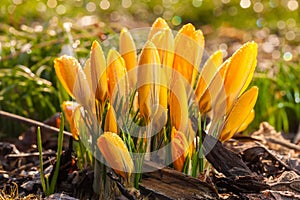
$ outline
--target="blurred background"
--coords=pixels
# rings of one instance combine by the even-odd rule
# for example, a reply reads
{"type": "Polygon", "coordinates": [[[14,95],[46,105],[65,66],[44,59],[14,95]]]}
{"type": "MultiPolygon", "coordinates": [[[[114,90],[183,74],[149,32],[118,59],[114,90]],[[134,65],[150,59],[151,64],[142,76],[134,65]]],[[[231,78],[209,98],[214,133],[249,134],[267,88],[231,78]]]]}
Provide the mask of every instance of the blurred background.
{"type": "MultiPolygon", "coordinates": [[[[232,53],[244,43],[251,40],[256,41],[259,46],[258,63],[253,85],[257,85],[260,89],[259,98],[255,108],[256,112],[256,118],[246,132],[257,130],[261,121],[268,121],[279,131],[295,134],[299,131],[300,109],[300,70],[299,57],[300,49],[299,4],[297,0],[188,0],[184,1],[174,0],[118,0],[34,0],[30,1],[22,0],[1,0],[0,9],[0,110],[8,111],[29,118],[43,121],[61,110],[60,106],[62,101],[70,98],[61,87],[56,77],[53,67],[54,58],[64,53],[76,56],[83,63],[88,56],[92,40],[105,40],[110,34],[119,32],[122,27],[133,28],[150,26],[157,17],[163,17],[172,29],[178,30],[182,25],[190,22],[204,32],[207,52],[212,53],[218,49],[222,50],[225,58],[229,57],[232,53]]],[[[16,137],[23,129],[20,124],[16,124],[0,118],[0,137],[16,137]]]]}

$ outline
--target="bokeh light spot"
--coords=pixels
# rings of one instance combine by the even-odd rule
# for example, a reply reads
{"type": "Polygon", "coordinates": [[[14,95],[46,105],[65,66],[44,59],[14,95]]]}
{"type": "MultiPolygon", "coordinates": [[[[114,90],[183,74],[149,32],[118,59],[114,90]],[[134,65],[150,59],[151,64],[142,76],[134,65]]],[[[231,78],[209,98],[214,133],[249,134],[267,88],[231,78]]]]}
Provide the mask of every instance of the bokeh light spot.
{"type": "Polygon", "coordinates": [[[193,0],[192,3],[194,7],[200,7],[202,4],[202,0],[193,0]]]}
{"type": "Polygon", "coordinates": [[[270,52],[274,51],[274,47],[270,42],[267,42],[263,43],[262,47],[263,51],[267,53],[272,53],[270,52]]]}
{"type": "Polygon", "coordinates": [[[174,16],[172,19],[172,24],[175,26],[177,26],[181,24],[182,22],[182,20],[180,16],[174,16]]]}
{"type": "Polygon", "coordinates": [[[36,9],[38,12],[45,12],[47,9],[46,5],[42,2],[38,2],[36,9]]]}
{"type": "Polygon", "coordinates": [[[153,9],[154,14],[159,15],[161,15],[163,12],[163,7],[160,5],[155,5],[153,9]]]}
{"type": "Polygon", "coordinates": [[[280,51],[276,50],[275,49],[272,53],[272,58],[275,59],[279,59],[281,54],[280,51]]]}
{"type": "Polygon", "coordinates": [[[260,18],[258,19],[257,19],[256,23],[257,27],[262,28],[263,26],[263,22],[262,24],[263,20],[264,19],[260,18]]]}
{"type": "Polygon", "coordinates": [[[256,13],[260,13],[263,12],[264,8],[263,4],[260,2],[256,2],[253,7],[253,9],[256,13]]]}
{"type": "Polygon", "coordinates": [[[13,14],[15,10],[16,6],[14,5],[9,5],[7,9],[9,14],[13,14]]]}
{"type": "Polygon", "coordinates": [[[294,40],[296,36],[295,32],[293,31],[288,31],[285,35],[286,39],[292,41],[290,40],[294,40]]]}
{"type": "Polygon", "coordinates": [[[100,4],[100,8],[104,10],[105,10],[109,9],[110,5],[110,2],[107,0],[101,0],[100,4]]]}
{"type": "Polygon", "coordinates": [[[293,18],[289,18],[287,21],[287,26],[290,28],[294,28],[296,25],[296,20],[293,18]]]}
{"type": "Polygon", "coordinates": [[[172,13],[174,12],[170,10],[166,10],[163,14],[163,18],[167,20],[171,20],[172,17],[174,13],[172,13]]]}
{"type": "Polygon", "coordinates": [[[285,52],[283,56],[283,59],[286,61],[291,61],[293,57],[292,53],[290,52],[285,52]]]}
{"type": "Polygon", "coordinates": [[[47,2],[47,6],[50,8],[55,8],[57,5],[57,1],[55,0],[48,0],[47,2]]]}
{"type": "Polygon", "coordinates": [[[23,1],[21,0],[13,0],[13,2],[15,5],[19,5],[23,3],[23,1]]]}
{"type": "Polygon", "coordinates": [[[240,6],[245,9],[250,7],[251,5],[251,1],[249,0],[241,0],[240,2],[240,6]]]}
{"type": "Polygon", "coordinates": [[[227,4],[231,1],[229,0],[220,0],[223,2],[221,3],[227,4]]]}
{"type": "Polygon", "coordinates": [[[270,7],[272,8],[276,8],[278,5],[276,0],[270,0],[269,3],[270,7]]]}
{"type": "Polygon", "coordinates": [[[62,15],[66,13],[66,7],[63,5],[58,5],[56,8],[56,10],[57,14],[62,15]]]}
{"type": "Polygon", "coordinates": [[[277,27],[280,29],[284,29],[286,27],[286,23],[283,21],[281,20],[277,22],[277,27]]]}
{"type": "Polygon", "coordinates": [[[131,7],[132,3],[132,1],[130,0],[122,0],[122,5],[124,8],[128,8],[131,7]]]}
{"type": "Polygon", "coordinates": [[[297,10],[299,6],[298,1],[294,0],[289,0],[287,4],[288,9],[292,11],[293,11],[297,10]]]}
{"type": "Polygon", "coordinates": [[[94,12],[96,9],[96,4],[93,2],[89,2],[88,4],[87,2],[86,9],[88,12],[94,12]]]}

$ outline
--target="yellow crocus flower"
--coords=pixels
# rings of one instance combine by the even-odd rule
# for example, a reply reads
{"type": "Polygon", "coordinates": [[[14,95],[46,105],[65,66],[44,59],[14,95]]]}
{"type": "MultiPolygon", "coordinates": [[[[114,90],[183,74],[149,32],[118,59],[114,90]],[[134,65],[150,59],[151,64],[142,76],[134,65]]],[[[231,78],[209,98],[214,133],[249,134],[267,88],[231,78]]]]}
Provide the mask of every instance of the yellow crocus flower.
{"type": "Polygon", "coordinates": [[[148,36],[148,40],[151,40],[155,34],[165,29],[169,29],[169,27],[165,20],[159,17],[159,18],[156,19],[152,25],[151,29],[148,36]]]}
{"type": "Polygon", "coordinates": [[[179,75],[177,73],[177,77],[174,77],[173,82],[171,86],[170,93],[169,104],[170,114],[171,124],[172,128],[174,126],[177,130],[185,132],[187,131],[188,117],[188,101],[186,89],[184,83],[185,80],[179,75]]]}
{"type": "Polygon", "coordinates": [[[109,165],[117,174],[121,175],[124,179],[128,180],[130,177],[134,169],[134,165],[131,157],[129,153],[128,149],[122,140],[116,133],[109,132],[105,132],[98,138],[97,143],[97,145],[100,151],[105,159],[109,165]]]}
{"type": "Polygon", "coordinates": [[[57,76],[61,83],[68,93],[70,95],[76,99],[79,103],[87,107],[91,107],[91,94],[88,82],[85,75],[84,71],[83,71],[81,66],[77,60],[73,57],[64,55],[54,60],[54,66],[57,76]]]}
{"type": "Polygon", "coordinates": [[[145,118],[146,122],[149,122],[151,117],[153,117],[156,112],[156,110],[153,106],[159,105],[160,87],[160,59],[156,48],[152,42],[147,41],[145,45],[142,50],[139,60],[138,75],[138,101],[141,115],[145,118]]]}
{"type": "Polygon", "coordinates": [[[160,59],[161,65],[163,72],[166,76],[167,77],[166,82],[167,80],[167,86],[170,86],[170,84],[172,76],[172,69],[174,57],[174,40],[173,35],[170,29],[165,29],[157,33],[153,36],[151,40],[156,47],[158,51],[160,59]]]}
{"type": "Polygon", "coordinates": [[[224,123],[220,137],[219,136],[220,141],[225,141],[231,138],[239,129],[243,123],[247,120],[248,116],[251,112],[256,102],[258,95],[258,87],[254,86],[240,96],[237,100],[233,105],[232,109],[227,116],[224,123]]]}
{"type": "Polygon", "coordinates": [[[210,83],[204,92],[199,101],[200,109],[202,113],[208,112],[213,105],[214,109],[215,115],[223,115],[229,112],[232,107],[233,103],[245,88],[247,88],[252,78],[256,66],[257,44],[254,42],[248,42],[239,49],[228,59],[219,67],[217,72],[212,79],[210,83]]]}
{"type": "Polygon", "coordinates": [[[195,93],[197,101],[199,101],[205,90],[206,89],[216,73],[219,67],[222,63],[223,62],[223,58],[222,51],[218,50],[208,58],[203,67],[200,73],[199,78],[195,91],[195,93]]]}
{"type": "Polygon", "coordinates": [[[186,160],[187,158],[191,158],[193,150],[193,145],[192,140],[190,141],[188,141],[184,133],[180,131],[177,131],[175,127],[172,127],[171,136],[171,140],[172,156],[174,168],[179,171],[182,171],[186,160]]]}
{"type": "Polygon", "coordinates": [[[255,112],[253,108],[251,111],[252,112],[250,112],[245,120],[240,126],[237,131],[237,132],[241,132],[247,129],[248,125],[253,121],[255,117],[255,112]]]}
{"type": "Polygon", "coordinates": [[[136,47],[132,37],[130,33],[127,29],[123,28],[121,31],[119,41],[119,47],[120,53],[123,58],[125,62],[125,64],[128,74],[129,80],[129,84],[131,88],[135,86],[136,84],[137,79],[136,75],[137,75],[136,69],[137,65],[137,56],[136,47]]]}
{"type": "Polygon", "coordinates": [[[251,80],[256,66],[257,48],[257,44],[254,42],[248,42],[236,51],[231,57],[228,62],[227,70],[224,79],[224,86],[226,94],[227,104],[226,110],[229,112],[231,108],[233,103],[237,98],[248,86],[251,80]]]}
{"type": "Polygon", "coordinates": [[[75,58],[68,56],[61,56],[63,57],[56,58],[54,61],[54,67],[58,78],[63,86],[70,96],[74,97],[73,91],[76,79],[77,79],[78,72],[81,68],[81,67],[79,63],[75,58]]]}
{"type": "MultiPolygon", "coordinates": [[[[202,95],[195,96],[197,97],[200,96],[199,103],[199,108],[201,112],[201,113],[205,113],[209,112],[212,108],[213,105],[214,107],[214,112],[216,109],[216,104],[221,102],[223,104],[226,98],[226,96],[224,86],[224,78],[228,65],[229,61],[226,61],[220,66],[214,75],[208,86],[205,89],[202,95]]],[[[225,114],[225,111],[222,113],[225,114]]],[[[198,94],[200,93],[198,90],[198,94]]]]}
{"type": "Polygon", "coordinates": [[[99,101],[104,102],[107,96],[108,90],[107,80],[106,71],[106,63],[103,51],[101,47],[97,41],[94,41],[91,48],[90,57],[90,71],[89,69],[90,74],[89,77],[91,78],[92,88],[93,93],[94,91],[95,96],[99,101]]]}
{"type": "Polygon", "coordinates": [[[117,124],[116,115],[114,110],[112,106],[110,104],[105,118],[104,130],[105,132],[109,131],[108,132],[118,133],[118,129],[117,124]]]}
{"type": "Polygon", "coordinates": [[[75,121],[73,115],[75,109],[80,105],[73,101],[64,101],[62,105],[62,108],[65,114],[65,116],[70,126],[70,130],[74,139],[77,140],[79,139],[79,134],[77,129],[75,125],[75,121]]]}
{"type": "Polygon", "coordinates": [[[111,49],[108,54],[107,58],[107,62],[108,68],[107,66],[108,88],[108,92],[109,96],[111,99],[111,104],[115,106],[120,106],[124,104],[125,100],[124,98],[127,98],[128,94],[128,81],[126,69],[125,64],[125,62],[121,55],[115,50],[111,49]],[[121,98],[123,98],[123,102],[122,103],[121,98]]]}
{"type": "Polygon", "coordinates": [[[186,24],[180,29],[175,38],[175,44],[174,57],[173,68],[178,72],[188,81],[193,89],[195,83],[203,52],[204,48],[204,39],[203,34],[201,30],[195,30],[195,27],[191,24],[186,24]]]}

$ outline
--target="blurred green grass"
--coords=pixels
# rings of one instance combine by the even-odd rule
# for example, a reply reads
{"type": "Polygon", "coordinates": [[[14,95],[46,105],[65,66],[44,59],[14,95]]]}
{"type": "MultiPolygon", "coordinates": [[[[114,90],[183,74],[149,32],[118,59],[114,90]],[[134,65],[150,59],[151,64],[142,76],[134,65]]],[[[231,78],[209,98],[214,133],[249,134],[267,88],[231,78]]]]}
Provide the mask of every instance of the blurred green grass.
{"type": "MultiPolygon", "coordinates": [[[[119,1],[97,0],[36,0],[32,1],[18,0],[2,0],[0,8],[0,109],[42,121],[60,110],[61,101],[69,98],[58,82],[53,69],[53,60],[63,52],[75,55],[83,63],[88,56],[91,41],[104,39],[117,28],[115,24],[137,27],[139,23],[150,24],[158,17],[164,17],[173,29],[178,29],[183,24],[191,22],[197,27],[211,26],[213,32],[224,26],[232,27],[253,33],[253,39],[260,42],[261,50],[266,55],[264,59],[271,62],[267,69],[259,70],[254,79],[254,84],[259,86],[260,93],[256,108],[256,117],[249,130],[250,131],[257,129],[260,122],[268,121],[278,129],[287,132],[296,132],[300,122],[299,93],[300,84],[299,80],[300,68],[298,61],[300,49],[296,47],[300,41],[299,16],[300,10],[296,0],[271,0],[265,1],[233,0],[211,1],[194,0],[186,1],[171,0],[137,1],[125,0],[119,1]],[[274,51],[264,50],[267,42],[272,43],[268,35],[277,35],[280,44],[274,51]],[[284,55],[288,52],[293,54],[293,59],[285,59],[284,55]],[[262,39],[258,35],[262,33],[269,34],[262,39]],[[268,76],[272,71],[272,77],[268,76]]],[[[0,118],[0,132],[20,134],[19,126],[12,125],[0,118]]],[[[258,68],[262,65],[259,61],[258,68]]],[[[229,40],[227,46],[231,45],[229,40]]]]}

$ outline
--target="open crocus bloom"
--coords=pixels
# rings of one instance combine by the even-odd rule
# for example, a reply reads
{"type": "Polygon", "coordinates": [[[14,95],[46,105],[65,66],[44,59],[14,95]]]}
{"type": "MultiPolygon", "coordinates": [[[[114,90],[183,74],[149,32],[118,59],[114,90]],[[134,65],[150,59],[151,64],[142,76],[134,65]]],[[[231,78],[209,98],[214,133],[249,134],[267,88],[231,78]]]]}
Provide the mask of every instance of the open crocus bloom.
{"type": "MultiPolygon", "coordinates": [[[[106,58],[99,42],[93,42],[90,55],[83,69],[75,58],[64,56],[56,59],[54,64],[57,75],[63,86],[72,97],[92,115],[97,117],[96,122],[104,125],[106,133],[100,131],[95,134],[98,139],[98,147],[109,165],[121,176],[128,178],[134,169],[131,153],[150,151],[149,149],[142,151],[140,143],[141,139],[132,140],[127,136],[139,131],[132,129],[132,124],[149,125],[147,134],[142,133],[134,136],[148,136],[141,140],[150,142],[156,129],[165,142],[173,142],[171,155],[165,156],[174,158],[173,162],[176,169],[181,171],[186,158],[192,157],[193,151],[189,149],[195,147],[191,144],[195,137],[195,132],[191,131],[190,116],[196,112],[191,112],[196,104],[197,108],[196,115],[207,116],[211,122],[206,131],[224,141],[230,139],[236,132],[244,130],[254,118],[254,107],[258,94],[258,88],[254,86],[247,90],[256,66],[257,46],[256,42],[249,42],[240,47],[231,57],[224,62],[221,51],[217,51],[208,58],[201,70],[200,65],[204,48],[204,37],[201,31],[196,29],[192,24],[184,25],[175,35],[162,18],[158,18],[150,29],[147,40],[140,52],[136,49],[136,45],[130,32],[126,28],[121,31],[119,43],[120,52],[114,49],[110,50],[106,58]],[[131,118],[134,123],[125,123],[131,118]]],[[[153,144],[151,151],[160,147],[153,144]]]]}

